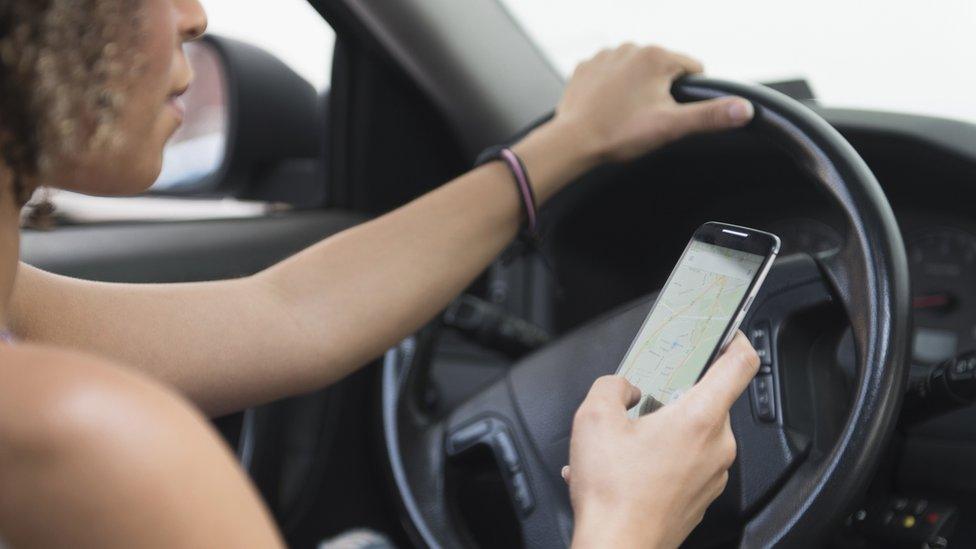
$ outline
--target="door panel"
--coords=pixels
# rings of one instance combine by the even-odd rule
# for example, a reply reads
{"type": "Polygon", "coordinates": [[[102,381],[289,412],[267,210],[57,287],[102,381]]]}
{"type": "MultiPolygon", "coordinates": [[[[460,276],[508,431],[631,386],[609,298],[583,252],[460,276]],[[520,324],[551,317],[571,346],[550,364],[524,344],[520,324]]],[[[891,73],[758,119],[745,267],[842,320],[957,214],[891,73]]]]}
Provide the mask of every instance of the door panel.
{"type": "Polygon", "coordinates": [[[112,282],[141,282],[152,283],[214,280],[245,276],[259,271],[330,235],[341,231],[363,221],[361,216],[336,210],[284,214],[261,218],[176,222],[108,224],[58,228],[53,231],[24,231],[22,243],[22,259],[29,264],[63,275],[92,280],[112,282]]]}

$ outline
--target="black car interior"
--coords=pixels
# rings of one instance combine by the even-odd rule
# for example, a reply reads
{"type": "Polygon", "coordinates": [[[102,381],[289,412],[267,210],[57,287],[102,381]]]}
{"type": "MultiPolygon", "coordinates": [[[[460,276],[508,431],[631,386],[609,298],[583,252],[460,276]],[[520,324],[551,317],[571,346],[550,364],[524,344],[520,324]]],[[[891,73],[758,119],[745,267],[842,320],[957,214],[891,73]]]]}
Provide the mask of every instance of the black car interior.
{"type": "MultiPolygon", "coordinates": [[[[628,164],[599,167],[543,209],[545,259],[520,247],[493,264],[445,314],[365,369],[332,387],[214,420],[264,495],[292,547],[314,547],[320,540],[360,526],[382,531],[400,546],[558,547],[568,544],[573,520],[558,469],[566,460],[568,421],[593,377],[613,370],[692,231],[707,220],[723,221],[773,231],[785,246],[746,332],[757,346],[769,348],[771,370],[740,399],[733,416],[742,447],[734,481],[686,545],[692,547],[822,546],[852,548],[937,546],[940,537],[952,547],[976,547],[976,416],[963,361],[948,362],[976,346],[976,125],[915,115],[829,108],[790,87],[794,100],[765,89],[712,81],[690,82],[675,92],[688,101],[727,92],[748,94],[759,107],[763,128],[684,140],[628,164]]],[[[95,280],[135,282],[181,282],[246,276],[332,234],[399,206],[467,170],[480,149],[512,137],[511,123],[484,121],[497,112],[471,114],[471,129],[457,122],[473,103],[453,107],[402,57],[422,52],[394,53],[353,1],[311,1],[337,32],[331,88],[319,96],[278,61],[253,47],[213,37],[227,65],[233,108],[229,157],[204,196],[229,195],[291,205],[258,218],[195,221],[64,224],[50,231],[25,231],[23,260],[50,271],[95,280]]],[[[519,117],[517,127],[527,127],[553,105],[519,117]]]]}

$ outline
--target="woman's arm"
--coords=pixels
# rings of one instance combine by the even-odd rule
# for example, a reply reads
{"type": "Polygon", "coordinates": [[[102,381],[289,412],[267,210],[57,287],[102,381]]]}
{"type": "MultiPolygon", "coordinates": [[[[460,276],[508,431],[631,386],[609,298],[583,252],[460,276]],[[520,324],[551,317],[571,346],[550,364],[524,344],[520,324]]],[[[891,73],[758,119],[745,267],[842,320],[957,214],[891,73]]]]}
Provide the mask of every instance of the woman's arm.
{"type": "MultiPolygon", "coordinates": [[[[14,329],[27,339],[89,350],[131,364],[179,388],[213,415],[321,387],[346,375],[427,322],[478,275],[516,235],[522,213],[510,172],[498,162],[476,169],[393,212],[335,236],[253,277],[223,282],[169,285],[127,285],[92,283],[55,276],[25,266],[18,277],[12,306],[14,329]]],[[[669,93],[672,80],[682,73],[701,71],[697,62],[661,49],[626,46],[599,54],[576,70],[553,120],[536,130],[513,148],[527,166],[540,203],[601,161],[629,159],[689,133],[743,125],[751,116],[751,107],[741,99],[721,99],[694,105],[677,105],[669,93]]]]}
{"type": "MultiPolygon", "coordinates": [[[[509,173],[500,163],[492,163],[474,171],[396,211],[328,239],[254,277],[221,282],[163,285],[100,284],[65,278],[24,266],[18,278],[13,305],[15,329],[30,340],[84,349],[131,364],[181,389],[213,415],[315,388],[337,380],[378,355],[429,320],[472,281],[514,237],[520,220],[519,199],[509,173]]],[[[540,199],[554,192],[558,181],[569,179],[592,161],[567,138],[570,134],[552,128],[526,139],[517,149],[531,169],[540,199]]]]}

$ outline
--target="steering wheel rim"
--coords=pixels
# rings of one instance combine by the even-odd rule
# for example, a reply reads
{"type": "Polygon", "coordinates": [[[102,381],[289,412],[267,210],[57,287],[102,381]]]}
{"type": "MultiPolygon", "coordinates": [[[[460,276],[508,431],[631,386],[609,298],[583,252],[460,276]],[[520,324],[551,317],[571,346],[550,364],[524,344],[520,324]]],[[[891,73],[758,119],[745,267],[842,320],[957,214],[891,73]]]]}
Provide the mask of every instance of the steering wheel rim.
{"type": "MultiPolygon", "coordinates": [[[[818,539],[862,493],[895,426],[907,376],[908,329],[910,322],[908,268],[900,232],[884,193],[865,162],[832,126],[800,103],[766,87],[689,76],[677,82],[671,92],[681,103],[737,94],[755,105],[755,120],[745,129],[771,139],[823,186],[846,217],[848,228],[847,242],[837,253],[784,263],[782,283],[768,292],[793,299],[798,288],[814,301],[836,299],[844,305],[853,332],[859,370],[851,410],[831,451],[807,459],[800,448],[789,448],[780,471],[784,481],[755,498],[762,504],[753,509],[740,537],[742,547],[805,546],[818,539]]],[[[417,411],[403,410],[410,405],[400,398],[414,372],[401,367],[415,361],[423,340],[417,340],[388,354],[383,375],[383,415],[388,454],[401,500],[420,538],[427,546],[452,545],[459,540],[450,532],[450,521],[435,501],[415,496],[423,490],[443,491],[443,479],[434,478],[454,440],[448,437],[473,418],[483,417],[495,407],[523,456],[525,472],[537,493],[536,507],[548,508],[523,518],[527,545],[566,545],[571,525],[564,488],[554,481],[552,469],[564,450],[561,442],[539,451],[536,440],[553,437],[549,423],[570,422],[564,402],[526,414],[525,386],[539,388],[525,372],[546,369],[546,359],[568,356],[544,350],[519,363],[503,381],[483,390],[443,421],[417,428],[417,411]],[[413,478],[402,447],[418,448],[418,441],[402,434],[406,416],[422,441],[415,464],[424,458],[425,474],[413,478]]],[[[565,400],[579,399],[589,385],[579,378],[558,394],[565,400]]],[[[618,316],[631,324],[642,319],[646,309],[632,307],[618,316]]],[[[603,371],[581,368],[583,376],[611,372],[601,363],[603,371]]],[[[603,332],[603,340],[621,337],[603,332]]],[[[563,338],[584,337],[575,332],[563,338]]],[[[628,343],[634,330],[623,336],[628,343]]],[[[573,349],[571,342],[561,346],[573,349]]]]}

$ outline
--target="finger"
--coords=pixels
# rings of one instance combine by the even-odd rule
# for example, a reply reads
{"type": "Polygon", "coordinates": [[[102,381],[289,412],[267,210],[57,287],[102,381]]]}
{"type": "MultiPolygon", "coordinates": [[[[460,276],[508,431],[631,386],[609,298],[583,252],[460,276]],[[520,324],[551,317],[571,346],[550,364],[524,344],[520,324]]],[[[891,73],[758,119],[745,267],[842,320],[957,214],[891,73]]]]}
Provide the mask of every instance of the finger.
{"type": "Polygon", "coordinates": [[[567,466],[562,467],[561,472],[560,471],[561,476],[567,485],[570,484],[570,475],[571,471],[569,465],[565,465],[567,466]]]}
{"type": "Polygon", "coordinates": [[[726,97],[678,105],[675,110],[672,126],[678,137],[682,137],[690,134],[722,130],[740,127],[748,123],[754,117],[754,107],[749,101],[738,97],[726,97]]]}
{"type": "Polygon", "coordinates": [[[694,58],[684,54],[675,52],[669,52],[672,59],[678,69],[677,74],[699,74],[703,72],[704,68],[701,62],[694,58]]]}
{"type": "Polygon", "coordinates": [[[696,398],[700,398],[718,407],[723,413],[727,412],[757,374],[759,366],[759,358],[752,346],[740,330],[736,335],[728,347],[711,366],[701,380],[688,392],[696,398]]]}
{"type": "Polygon", "coordinates": [[[603,48],[594,55],[591,59],[591,61],[600,61],[610,57],[615,50],[608,48],[603,48]]]}
{"type": "Polygon", "coordinates": [[[599,378],[594,382],[583,404],[600,404],[613,406],[618,408],[622,407],[624,411],[634,406],[640,399],[640,391],[623,377],[607,375],[599,378]]]}
{"type": "Polygon", "coordinates": [[[719,497],[725,490],[727,488],[730,475],[727,470],[723,470],[717,475],[711,483],[711,488],[709,496],[709,503],[719,497]]]}
{"type": "Polygon", "coordinates": [[[683,54],[672,52],[661,47],[652,45],[640,48],[637,52],[648,65],[658,67],[671,77],[672,79],[683,74],[693,74],[703,72],[703,67],[701,63],[695,59],[683,54]]]}
{"type": "Polygon", "coordinates": [[[587,62],[583,62],[578,64],[577,64],[572,75],[571,74],[571,79],[575,79],[579,78],[582,74],[586,72],[588,68],[587,62]]]}
{"type": "Polygon", "coordinates": [[[632,42],[625,42],[621,44],[614,50],[616,54],[621,55],[627,55],[639,51],[640,47],[632,42]]]}
{"type": "Polygon", "coordinates": [[[720,446],[719,455],[721,459],[721,467],[725,470],[731,468],[737,458],[738,450],[737,442],[731,426],[731,414],[727,413],[725,416],[725,422],[719,438],[722,442],[720,446]]]}

